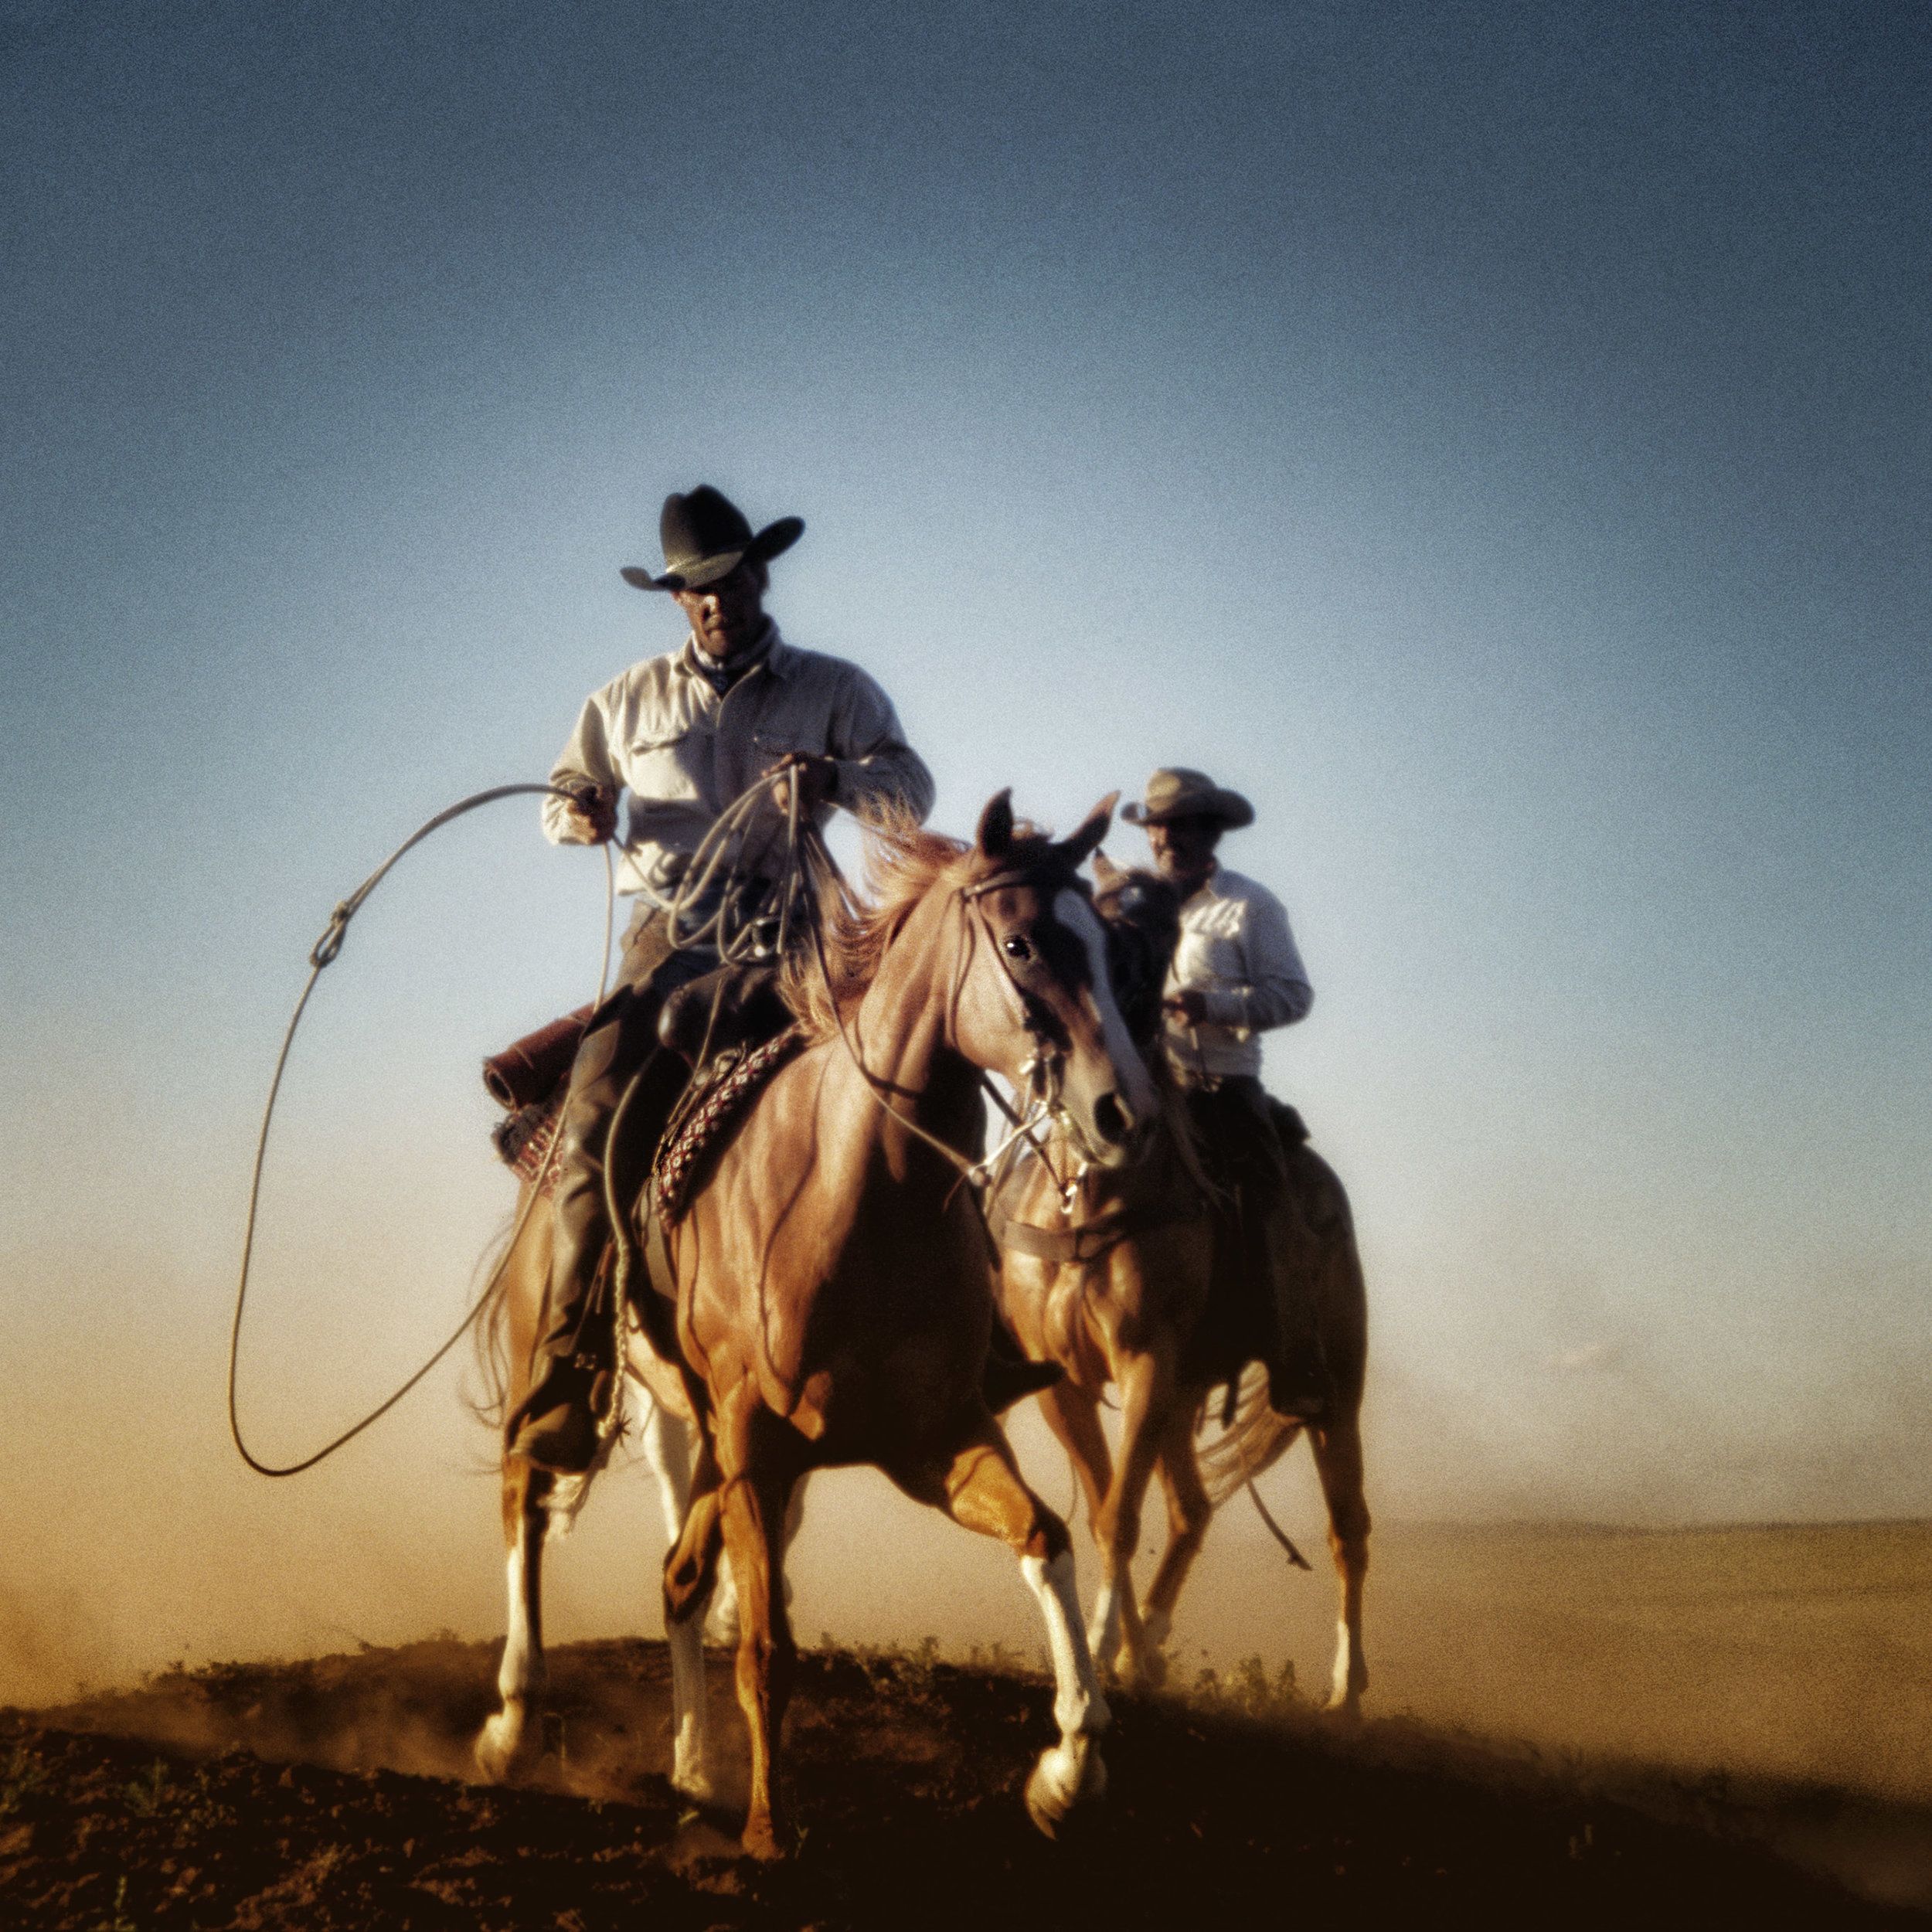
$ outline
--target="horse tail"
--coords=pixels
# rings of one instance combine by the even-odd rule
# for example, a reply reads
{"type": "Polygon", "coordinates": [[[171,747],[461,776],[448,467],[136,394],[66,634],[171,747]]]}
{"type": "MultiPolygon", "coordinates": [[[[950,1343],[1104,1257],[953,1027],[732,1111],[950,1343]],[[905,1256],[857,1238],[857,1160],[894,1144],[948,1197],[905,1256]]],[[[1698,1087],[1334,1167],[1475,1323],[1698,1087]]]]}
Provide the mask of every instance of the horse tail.
{"type": "Polygon", "coordinates": [[[1198,1471],[1211,1505],[1216,1509],[1287,1454],[1302,1432],[1301,1423],[1277,1416],[1269,1405],[1267,1372],[1261,1363],[1250,1362],[1240,1374],[1233,1421],[1212,1439],[1197,1439],[1196,1454],[1198,1471]]]}
{"type": "Polygon", "coordinates": [[[514,1213],[507,1216],[480,1254],[471,1276],[472,1294],[481,1282],[486,1301],[471,1332],[474,1364],[481,1391],[468,1400],[480,1423],[499,1432],[504,1423],[512,1381],[509,1335],[509,1251],[519,1231],[519,1217],[514,1213]]]}

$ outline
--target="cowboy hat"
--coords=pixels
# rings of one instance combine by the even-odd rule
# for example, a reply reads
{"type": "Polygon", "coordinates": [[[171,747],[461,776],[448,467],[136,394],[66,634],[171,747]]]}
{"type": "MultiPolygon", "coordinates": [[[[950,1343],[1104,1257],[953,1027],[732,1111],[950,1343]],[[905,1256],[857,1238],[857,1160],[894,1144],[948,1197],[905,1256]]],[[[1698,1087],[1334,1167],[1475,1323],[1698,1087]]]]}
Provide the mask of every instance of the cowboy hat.
{"type": "Polygon", "coordinates": [[[620,572],[626,581],[638,589],[675,591],[700,588],[727,575],[743,560],[767,561],[791,547],[804,532],[804,519],[795,516],[781,519],[753,534],[747,518],[722,492],[707,485],[699,485],[688,494],[672,493],[665,498],[659,523],[666,566],[664,574],[655,577],[644,566],[624,566],[620,572]]]}
{"type": "Polygon", "coordinates": [[[1178,767],[1158,769],[1148,781],[1143,803],[1129,803],[1120,813],[1124,821],[1137,825],[1160,824],[1185,816],[1216,818],[1230,829],[1252,824],[1254,815],[1250,802],[1237,793],[1217,787],[1210,777],[1197,770],[1178,767]]]}

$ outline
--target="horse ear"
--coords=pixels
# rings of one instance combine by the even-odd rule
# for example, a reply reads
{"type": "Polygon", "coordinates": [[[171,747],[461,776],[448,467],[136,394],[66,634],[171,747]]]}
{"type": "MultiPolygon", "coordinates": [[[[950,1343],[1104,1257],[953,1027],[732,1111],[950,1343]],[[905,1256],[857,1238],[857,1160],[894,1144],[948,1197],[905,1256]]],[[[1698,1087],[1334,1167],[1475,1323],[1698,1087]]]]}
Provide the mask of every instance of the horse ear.
{"type": "Polygon", "coordinates": [[[980,853],[990,859],[1003,858],[1010,849],[1013,841],[1014,820],[1011,802],[1011,787],[1003,789],[988,802],[983,812],[976,833],[976,843],[980,853]]]}
{"type": "Polygon", "coordinates": [[[1127,876],[1124,869],[1113,864],[1103,850],[1097,849],[1092,855],[1092,862],[1097,882],[1103,893],[1111,890],[1127,876]]]}
{"type": "Polygon", "coordinates": [[[1056,848],[1070,868],[1077,868],[1100,845],[1111,825],[1114,808],[1120,795],[1117,791],[1106,795],[1074,834],[1056,848]]]}

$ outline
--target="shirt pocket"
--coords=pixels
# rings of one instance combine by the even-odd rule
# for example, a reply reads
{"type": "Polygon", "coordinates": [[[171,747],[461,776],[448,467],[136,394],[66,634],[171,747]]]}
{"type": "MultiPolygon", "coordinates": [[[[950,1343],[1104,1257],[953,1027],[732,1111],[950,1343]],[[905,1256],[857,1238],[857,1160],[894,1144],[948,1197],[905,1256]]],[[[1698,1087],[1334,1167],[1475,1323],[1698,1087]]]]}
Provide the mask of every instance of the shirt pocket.
{"type": "Polygon", "coordinates": [[[755,728],[751,735],[753,777],[762,777],[787,757],[797,754],[815,755],[823,750],[822,739],[798,729],[766,726],[755,728]]]}
{"type": "Polygon", "coordinates": [[[636,733],[628,743],[625,782],[636,798],[646,801],[679,801],[700,798],[712,760],[713,734],[694,726],[677,730],[636,733]]]}
{"type": "Polygon", "coordinates": [[[1240,943],[1218,933],[1199,931],[1185,934],[1176,954],[1175,965],[1182,984],[1199,987],[1237,985],[1245,982],[1245,963],[1240,943]]]}

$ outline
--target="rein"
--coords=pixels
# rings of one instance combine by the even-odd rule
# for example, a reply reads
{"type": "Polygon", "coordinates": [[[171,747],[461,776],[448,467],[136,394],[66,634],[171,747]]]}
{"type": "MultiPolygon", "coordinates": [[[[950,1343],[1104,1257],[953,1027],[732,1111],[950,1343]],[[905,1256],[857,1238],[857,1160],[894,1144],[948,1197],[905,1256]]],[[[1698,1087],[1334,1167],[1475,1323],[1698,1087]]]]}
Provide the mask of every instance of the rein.
{"type": "MultiPolygon", "coordinates": [[[[994,1152],[978,1162],[969,1162],[949,1144],[893,1106],[889,1096],[898,1090],[866,1067],[847,1029],[835,994],[824,945],[822,926],[816,903],[808,900],[808,920],[823,984],[841,1043],[881,1110],[905,1130],[942,1155],[976,1195],[988,1187],[990,1176],[1020,1138],[1032,1139],[1040,1123],[1049,1117],[1063,1121],[1073,1135],[1080,1138],[1078,1122],[1064,1111],[1060,1100],[1060,1054],[1032,1018],[1022,993],[995,947],[995,954],[1019,1023],[1036,1043],[1036,1053],[1022,1070],[1028,1083],[1029,1106],[1026,1117],[1017,1116],[982,1070],[978,1083],[1015,1126],[1015,1132],[994,1152]]],[[[1049,875],[1041,870],[1013,869],[955,890],[954,896],[985,925],[978,900],[989,892],[1019,885],[1040,886],[1049,875]]],[[[954,1011],[971,964],[968,959],[960,967],[948,1012],[954,1011]]],[[[808,837],[817,840],[816,831],[808,828],[808,837]]]]}

